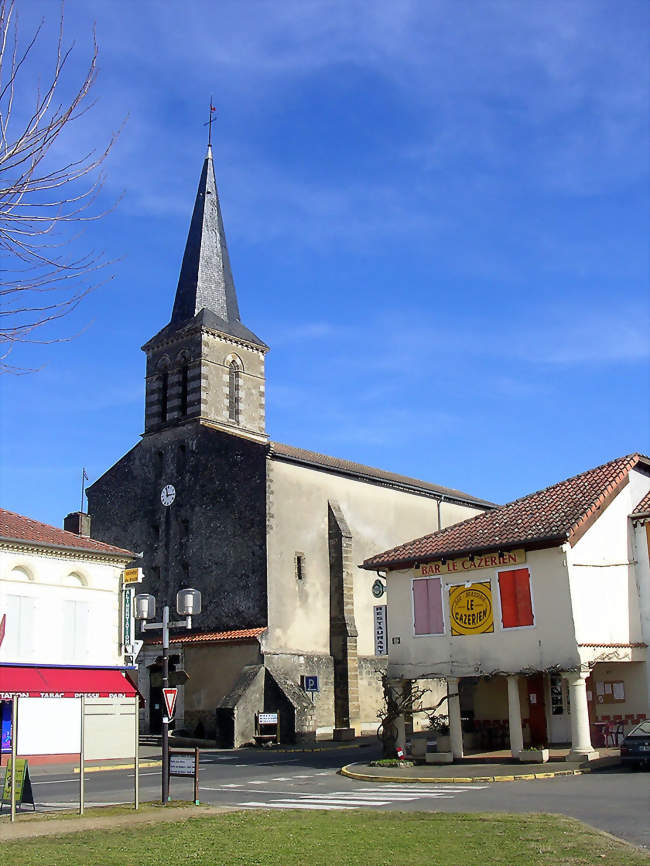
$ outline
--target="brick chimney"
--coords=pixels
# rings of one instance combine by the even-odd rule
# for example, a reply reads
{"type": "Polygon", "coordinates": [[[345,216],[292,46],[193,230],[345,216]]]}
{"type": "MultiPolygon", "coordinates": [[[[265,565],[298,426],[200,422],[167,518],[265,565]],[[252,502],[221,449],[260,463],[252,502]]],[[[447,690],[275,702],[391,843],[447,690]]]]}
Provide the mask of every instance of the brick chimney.
{"type": "Polygon", "coordinates": [[[64,519],[64,530],[68,531],[83,537],[90,537],[91,518],[89,514],[77,511],[68,514],[64,519]]]}

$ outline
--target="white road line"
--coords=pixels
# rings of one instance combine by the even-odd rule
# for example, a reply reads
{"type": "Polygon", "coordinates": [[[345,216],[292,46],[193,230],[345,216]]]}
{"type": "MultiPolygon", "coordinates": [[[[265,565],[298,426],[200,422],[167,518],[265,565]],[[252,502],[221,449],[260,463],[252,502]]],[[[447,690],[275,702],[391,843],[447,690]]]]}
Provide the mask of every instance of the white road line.
{"type": "Polygon", "coordinates": [[[389,805],[390,800],[380,801],[360,799],[325,797],[320,797],[314,796],[312,797],[302,797],[298,800],[291,798],[279,799],[272,802],[277,803],[318,803],[342,805],[367,806],[389,805]]]}
{"type": "Polygon", "coordinates": [[[277,778],[272,779],[272,781],[277,782],[284,782],[291,781],[291,777],[275,777],[277,778]]]}
{"type": "Polygon", "coordinates": [[[30,780],[32,785],[32,786],[36,786],[53,784],[57,784],[73,782],[79,783],[79,779],[78,777],[75,779],[70,779],[54,780],[44,781],[30,780]]]}
{"type": "Polygon", "coordinates": [[[306,775],[295,775],[290,778],[294,779],[306,779],[311,778],[313,774],[308,774],[306,775]]]}
{"type": "Polygon", "coordinates": [[[320,810],[346,810],[356,808],[350,806],[328,805],[315,805],[307,803],[302,804],[298,803],[295,803],[290,806],[280,803],[248,802],[240,804],[242,806],[247,807],[287,809],[320,810]]]}

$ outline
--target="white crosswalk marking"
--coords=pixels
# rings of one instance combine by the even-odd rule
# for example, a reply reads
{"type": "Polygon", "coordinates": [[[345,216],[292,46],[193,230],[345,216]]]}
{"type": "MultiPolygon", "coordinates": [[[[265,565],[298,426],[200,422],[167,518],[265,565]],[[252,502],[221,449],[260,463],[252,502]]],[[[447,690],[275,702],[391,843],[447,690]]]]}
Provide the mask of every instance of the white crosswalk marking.
{"type": "Polygon", "coordinates": [[[489,785],[466,785],[462,786],[440,785],[415,786],[400,784],[383,784],[370,787],[319,794],[298,792],[293,796],[287,796],[288,792],[284,793],[267,791],[267,795],[275,795],[267,801],[249,801],[239,804],[245,807],[257,808],[324,809],[350,809],[362,807],[376,807],[425,800],[451,799],[468,791],[484,790],[489,785]]]}
{"type": "Polygon", "coordinates": [[[344,810],[356,808],[355,806],[347,806],[320,804],[314,804],[295,802],[289,807],[285,803],[271,802],[256,802],[253,801],[240,804],[242,806],[247,807],[264,808],[268,809],[275,808],[280,808],[284,809],[289,808],[294,809],[315,810],[344,810]]]}
{"type": "MultiPolygon", "coordinates": [[[[296,803],[322,803],[344,805],[349,806],[351,802],[350,798],[337,798],[331,795],[321,796],[307,796],[301,797],[298,801],[293,798],[286,798],[276,800],[273,802],[291,804],[296,803]]],[[[391,800],[380,801],[369,799],[359,799],[355,798],[353,802],[355,806],[387,805],[391,800]]]]}

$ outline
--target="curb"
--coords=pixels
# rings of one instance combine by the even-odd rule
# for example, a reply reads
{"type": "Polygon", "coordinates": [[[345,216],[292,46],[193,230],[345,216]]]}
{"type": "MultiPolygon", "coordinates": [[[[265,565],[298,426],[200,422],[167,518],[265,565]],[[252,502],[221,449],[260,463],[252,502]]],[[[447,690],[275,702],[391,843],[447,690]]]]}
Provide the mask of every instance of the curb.
{"type": "Polygon", "coordinates": [[[563,770],[548,772],[490,776],[458,777],[412,777],[382,776],[356,772],[350,769],[355,765],[351,764],[340,768],[339,773],[343,776],[361,781],[372,782],[445,784],[461,784],[495,782],[530,781],[540,779],[547,779],[564,776],[576,776],[591,772],[591,768],[563,770]]]}

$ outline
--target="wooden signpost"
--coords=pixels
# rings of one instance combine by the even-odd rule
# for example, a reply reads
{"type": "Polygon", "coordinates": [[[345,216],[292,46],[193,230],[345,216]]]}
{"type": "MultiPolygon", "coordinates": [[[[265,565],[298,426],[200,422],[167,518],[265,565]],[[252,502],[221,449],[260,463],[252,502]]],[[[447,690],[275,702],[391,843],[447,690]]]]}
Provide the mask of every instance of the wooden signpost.
{"type": "Polygon", "coordinates": [[[194,777],[194,799],[195,805],[200,805],[199,796],[199,749],[195,748],[193,751],[187,750],[175,750],[169,752],[168,776],[187,777],[194,777]]]}

